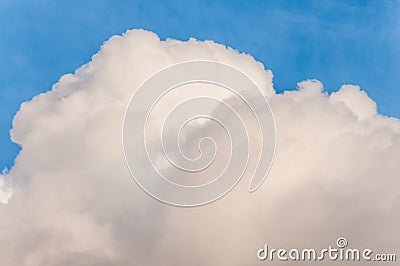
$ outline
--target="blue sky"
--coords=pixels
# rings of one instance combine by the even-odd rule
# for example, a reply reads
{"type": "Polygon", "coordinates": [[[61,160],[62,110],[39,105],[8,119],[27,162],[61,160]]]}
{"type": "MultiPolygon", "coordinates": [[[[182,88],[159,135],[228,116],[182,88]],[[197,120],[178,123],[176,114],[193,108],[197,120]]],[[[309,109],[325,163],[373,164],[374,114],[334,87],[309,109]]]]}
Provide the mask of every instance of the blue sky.
{"type": "Polygon", "coordinates": [[[35,1],[3,0],[0,4],[0,168],[11,166],[19,148],[8,139],[13,117],[22,102],[28,100],[37,94],[48,90],[63,74],[73,72],[76,68],[89,61],[91,57],[110,36],[122,33],[128,29],[141,28],[154,31],[163,39],[168,37],[185,40],[192,36],[201,40],[211,39],[252,55],[274,73],[275,88],[280,92],[286,89],[295,89],[298,81],[310,78],[318,78],[329,92],[337,90],[343,83],[359,84],[377,103],[380,114],[400,117],[400,1],[294,1],[104,1],[62,1],[39,0],[35,1]]]}

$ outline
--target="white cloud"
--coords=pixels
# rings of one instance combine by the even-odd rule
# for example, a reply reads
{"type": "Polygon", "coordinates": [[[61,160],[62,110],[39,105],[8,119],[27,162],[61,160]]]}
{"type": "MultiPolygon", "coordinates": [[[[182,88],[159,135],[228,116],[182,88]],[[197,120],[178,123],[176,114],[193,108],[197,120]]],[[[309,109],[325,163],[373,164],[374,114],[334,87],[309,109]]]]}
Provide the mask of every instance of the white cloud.
{"type": "Polygon", "coordinates": [[[6,184],[7,176],[8,169],[5,168],[0,176],[0,203],[7,204],[12,195],[12,189],[10,186],[6,184]]]}
{"type": "MultiPolygon", "coordinates": [[[[369,248],[382,252],[399,253],[398,225],[400,221],[400,163],[400,120],[377,115],[375,103],[356,86],[345,85],[337,92],[330,95],[324,92],[320,82],[311,80],[299,83],[299,90],[276,94],[272,85],[272,73],[251,57],[210,41],[202,42],[192,39],[186,42],[171,40],[161,41],[154,33],[134,30],[108,40],[91,62],[78,69],[76,73],[63,76],[51,91],[39,95],[22,105],[13,122],[12,139],[23,147],[13,168],[1,177],[13,182],[13,195],[7,204],[0,206],[0,255],[4,265],[160,265],[252,265],[257,262],[256,251],[266,243],[279,248],[323,248],[334,244],[338,236],[345,236],[352,247],[369,248]],[[248,75],[263,89],[269,100],[275,117],[277,130],[277,149],[275,161],[266,182],[253,194],[247,192],[249,176],[245,176],[237,187],[225,197],[209,205],[192,209],[171,207],[158,202],[148,196],[132,181],[123,158],[121,136],[123,115],[133,90],[151,74],[171,64],[194,59],[215,60],[234,66],[248,75]]],[[[0,201],[6,202],[9,194],[0,181],[0,201]]]]}
{"type": "Polygon", "coordinates": [[[336,101],[340,101],[344,103],[348,109],[349,109],[360,119],[366,119],[371,118],[377,114],[377,107],[375,102],[371,99],[368,96],[365,92],[360,90],[359,86],[349,85],[343,85],[339,91],[331,95],[331,98],[336,101]]]}

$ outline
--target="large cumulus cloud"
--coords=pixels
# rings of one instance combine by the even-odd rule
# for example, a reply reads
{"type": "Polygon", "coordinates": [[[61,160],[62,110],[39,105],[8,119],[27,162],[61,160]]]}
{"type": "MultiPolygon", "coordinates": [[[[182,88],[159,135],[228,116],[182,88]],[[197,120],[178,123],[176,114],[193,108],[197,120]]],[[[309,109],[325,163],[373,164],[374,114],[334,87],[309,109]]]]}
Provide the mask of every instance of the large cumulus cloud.
{"type": "Polygon", "coordinates": [[[64,75],[51,91],[39,95],[22,105],[13,122],[12,140],[23,147],[12,170],[3,172],[0,181],[0,201],[9,203],[0,206],[0,257],[4,265],[248,265],[259,263],[255,252],[266,243],[276,247],[293,248],[323,248],[333,244],[339,236],[345,236],[353,247],[369,248],[382,252],[399,253],[400,242],[398,238],[400,218],[400,120],[379,115],[375,103],[357,86],[345,85],[330,95],[324,92],[322,84],[315,80],[300,82],[297,90],[276,94],[272,84],[272,73],[251,57],[210,41],[201,42],[193,39],[186,42],[171,40],[161,41],[155,34],[138,29],[109,39],[90,62],[72,74],[64,75]],[[276,120],[277,138],[277,149],[274,163],[266,182],[255,193],[249,194],[247,189],[249,177],[245,177],[231,193],[215,203],[197,208],[177,208],[160,203],[141,191],[131,178],[123,157],[121,135],[124,112],[134,89],[150,75],[171,64],[195,59],[214,60],[234,66],[248,75],[262,88],[270,103],[276,120]],[[13,195],[10,199],[10,181],[13,195]]]}

